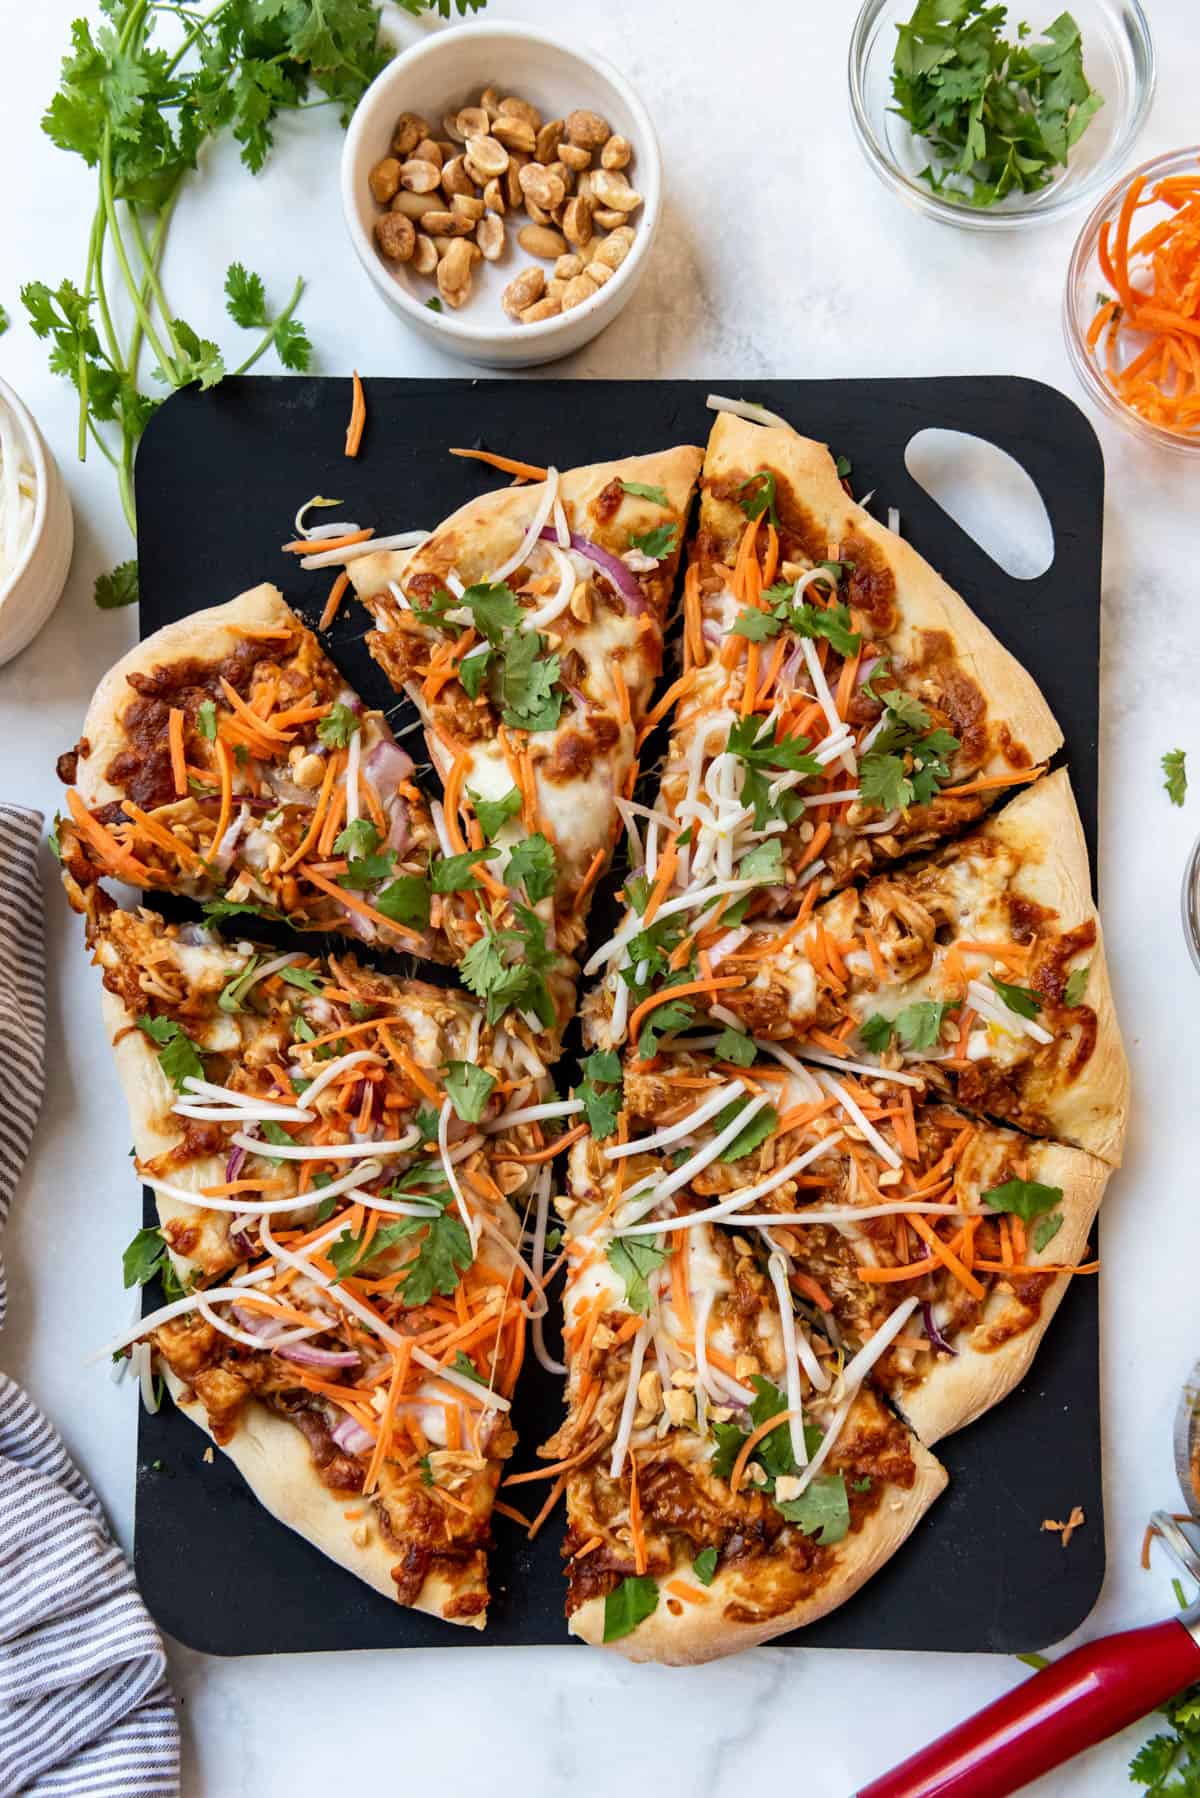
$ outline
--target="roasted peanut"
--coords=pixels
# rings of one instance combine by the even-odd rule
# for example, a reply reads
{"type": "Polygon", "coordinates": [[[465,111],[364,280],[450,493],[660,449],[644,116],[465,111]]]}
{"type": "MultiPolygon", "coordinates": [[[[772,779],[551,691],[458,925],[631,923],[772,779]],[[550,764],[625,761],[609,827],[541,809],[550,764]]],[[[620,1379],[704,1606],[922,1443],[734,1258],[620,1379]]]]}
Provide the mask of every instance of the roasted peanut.
{"type": "Polygon", "coordinates": [[[400,213],[390,211],[376,220],[375,235],[380,250],[389,260],[404,263],[410,261],[413,255],[416,235],[412,221],[400,213]]]}
{"type": "Polygon", "coordinates": [[[525,208],[529,218],[534,224],[540,227],[553,227],[557,225],[558,219],[556,212],[544,210],[531,199],[527,197],[525,201],[525,208]]]}
{"type": "Polygon", "coordinates": [[[521,228],[517,235],[519,244],[530,254],[545,259],[556,259],[566,251],[566,242],[561,233],[554,229],[534,224],[530,224],[521,228]]]}
{"type": "Polygon", "coordinates": [[[508,148],[517,150],[530,155],[534,152],[537,136],[533,128],[526,120],[502,113],[491,124],[491,133],[498,141],[508,148]]]}
{"type": "Polygon", "coordinates": [[[419,219],[432,210],[444,209],[444,202],[440,193],[414,194],[401,191],[395,195],[391,203],[391,210],[413,219],[419,219]]]}
{"type": "Polygon", "coordinates": [[[507,212],[507,205],[503,178],[493,177],[485,185],[483,191],[483,198],[486,209],[501,216],[507,212]]]}
{"type": "Polygon", "coordinates": [[[483,134],[470,136],[467,141],[466,163],[469,171],[474,174],[480,185],[489,178],[504,174],[509,164],[509,151],[493,136],[483,134]]]}
{"type": "Polygon", "coordinates": [[[601,149],[612,134],[606,121],[597,113],[581,108],[569,114],[566,121],[566,136],[571,143],[590,150],[601,149]]]}
{"type": "Polygon", "coordinates": [[[443,162],[442,150],[437,142],[430,137],[426,137],[419,141],[411,155],[414,160],[424,160],[430,162],[440,169],[443,162]]]}
{"type": "Polygon", "coordinates": [[[594,210],[593,215],[594,223],[604,230],[611,231],[623,226],[626,214],[618,211],[598,206],[594,210]]]}
{"type": "Polygon", "coordinates": [[[458,193],[453,196],[451,203],[451,212],[473,225],[482,219],[486,210],[482,199],[474,195],[458,193]]]}
{"type": "Polygon", "coordinates": [[[520,322],[527,324],[536,323],[559,315],[561,310],[560,300],[547,296],[525,310],[520,314],[520,322]]]}
{"type": "Polygon", "coordinates": [[[467,235],[470,231],[474,221],[463,218],[459,213],[450,210],[442,209],[425,214],[422,220],[422,226],[431,235],[436,236],[440,235],[449,236],[467,235]]]}
{"type": "Polygon", "coordinates": [[[570,244],[578,245],[587,244],[593,233],[593,208],[589,199],[572,198],[566,205],[562,217],[562,229],[564,235],[570,244]]]}
{"type": "Polygon", "coordinates": [[[426,120],[419,115],[407,112],[401,114],[394,129],[391,148],[394,154],[399,158],[407,158],[422,139],[430,135],[430,129],[426,120]]]}
{"type": "Polygon", "coordinates": [[[502,306],[507,314],[515,320],[525,310],[541,298],[545,290],[545,274],[540,266],[533,264],[522,270],[505,288],[502,297],[502,306]]]}
{"type": "Polygon", "coordinates": [[[411,265],[416,273],[427,275],[434,273],[438,260],[438,254],[436,246],[430,237],[422,232],[417,232],[411,265]]]}
{"type": "Polygon", "coordinates": [[[487,86],[480,95],[479,106],[487,113],[489,120],[493,120],[499,115],[501,104],[501,97],[498,90],[493,86],[487,86]]]}
{"type": "Polygon", "coordinates": [[[569,280],[583,271],[584,264],[581,256],[572,252],[568,252],[558,258],[553,271],[555,279],[569,280]]]}
{"type": "Polygon", "coordinates": [[[500,100],[500,113],[521,119],[528,123],[536,135],[542,123],[541,116],[533,106],[524,100],[511,96],[500,100]]]}
{"type": "Polygon", "coordinates": [[[441,173],[440,166],[427,161],[413,159],[402,163],[400,170],[400,184],[405,191],[421,195],[429,194],[440,185],[441,173]]]}
{"type": "Polygon", "coordinates": [[[595,259],[606,264],[613,269],[620,267],[633,243],[634,235],[632,228],[622,225],[603,240],[595,254],[595,259]]]}
{"type": "Polygon", "coordinates": [[[558,148],[558,158],[575,173],[581,173],[590,167],[592,159],[591,151],[578,145],[563,141],[558,148]]]}
{"type": "Polygon", "coordinates": [[[450,112],[443,115],[442,124],[443,130],[451,140],[460,145],[465,144],[466,138],[465,133],[460,130],[458,123],[458,114],[450,112]]]}
{"type": "Polygon", "coordinates": [[[560,304],[567,289],[567,281],[554,277],[546,285],[546,297],[558,300],[560,304]]]}
{"type": "Polygon", "coordinates": [[[505,232],[502,220],[495,212],[488,212],[480,219],[475,232],[475,240],[484,258],[490,261],[498,260],[502,254],[505,244],[505,232]]]}
{"type": "Polygon", "coordinates": [[[525,202],[519,178],[521,168],[525,166],[529,159],[523,153],[515,151],[511,153],[508,167],[504,174],[505,192],[507,203],[511,208],[518,208],[525,202]]]}
{"type": "Polygon", "coordinates": [[[437,269],[437,282],[439,291],[449,304],[456,307],[463,304],[470,291],[472,262],[471,247],[462,239],[453,242],[439,262],[437,269]]]}
{"type": "Polygon", "coordinates": [[[632,150],[628,140],[619,134],[613,134],[602,148],[600,156],[600,165],[602,169],[612,171],[624,169],[631,161],[632,150]]]}
{"type": "Polygon", "coordinates": [[[611,280],[615,271],[605,263],[594,258],[587,266],[587,276],[597,288],[601,287],[611,280]]]}
{"type": "Polygon", "coordinates": [[[642,196],[633,189],[622,171],[601,168],[593,170],[591,176],[591,190],[593,196],[601,206],[624,213],[633,213],[642,203],[642,196]]]}
{"type": "Polygon", "coordinates": [[[534,152],[537,161],[545,165],[557,160],[559,147],[564,129],[564,121],[560,119],[546,122],[536,134],[534,152]]]}
{"type": "Polygon", "coordinates": [[[371,170],[368,180],[373,197],[381,204],[388,204],[399,189],[401,164],[394,157],[386,157],[371,170]]]}
{"type": "Polygon", "coordinates": [[[562,296],[562,308],[564,312],[570,310],[596,295],[598,289],[586,272],[575,277],[567,283],[566,289],[562,296]]]}
{"type": "Polygon", "coordinates": [[[472,136],[481,136],[487,134],[490,129],[491,120],[486,110],[481,107],[461,109],[456,117],[456,125],[464,140],[469,143],[472,136]]]}
{"type": "Polygon", "coordinates": [[[473,195],[476,186],[466,170],[464,156],[456,155],[442,165],[441,186],[446,195],[452,198],[455,195],[473,195]]]}

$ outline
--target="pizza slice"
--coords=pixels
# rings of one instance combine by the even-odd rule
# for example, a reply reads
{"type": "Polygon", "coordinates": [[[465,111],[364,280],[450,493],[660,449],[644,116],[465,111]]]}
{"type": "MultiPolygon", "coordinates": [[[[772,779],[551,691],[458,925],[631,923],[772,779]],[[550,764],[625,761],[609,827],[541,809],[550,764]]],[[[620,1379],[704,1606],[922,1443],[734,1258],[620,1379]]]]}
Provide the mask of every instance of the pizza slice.
{"type": "Polygon", "coordinates": [[[585,467],[482,495],[459,509],[414,551],[357,555],[346,564],[357,595],[376,621],[367,645],[395,688],[411,696],[425,725],[431,757],[445,784],[443,826],[456,851],[488,847],[492,882],[535,864],[536,886],[552,899],[555,941],[569,955],[582,943],[588,902],[620,830],[619,803],[631,791],[639,742],[663,659],[663,633],[702,452],[682,445],[665,452],[585,467]]]}
{"type": "Polygon", "coordinates": [[[808,1322],[854,1353],[895,1326],[873,1376],[927,1445],[963,1426],[1006,1395],[1025,1374],[1074,1273],[1078,1271],[1110,1169],[1096,1157],[967,1116],[942,1102],[913,1103],[913,1076],[884,1070],[859,1076],[806,1066],[773,1044],[751,1065],[721,1062],[702,1041],[699,1048],[680,1043],[659,1068],[626,1070],[612,1110],[595,1120],[608,1131],[594,1160],[607,1174],[608,1216],[619,1254],[643,1263],[672,1250],[696,1229],[733,1231],[786,1258],[790,1287],[808,1322]]]}
{"type": "Polygon", "coordinates": [[[126,1254],[127,1283],[161,1272],[167,1301],[111,1345],[132,1352],[146,1388],[159,1365],[180,1407],[224,1449],[265,1507],[331,1557],[388,1596],[451,1621],[482,1628],[488,1600],[487,1553],[495,1488],[515,1441],[508,1412],[531,1318],[537,1331],[546,1303],[540,1279],[520,1251],[525,1222],[544,1239],[554,1149],[546,1147],[538,1119],[557,1116],[533,1034],[518,1019],[495,1028],[466,996],[362,968],[351,955],[322,957],[225,944],[210,931],[110,908],[93,911],[89,939],[104,982],[104,1015],[132,1118],[136,1170],[156,1194],[160,1226],[138,1233],[126,1254]]]}
{"type": "Polygon", "coordinates": [[[1063,741],[1035,682],[909,544],[852,500],[826,447],[783,427],[766,427],[723,412],[714,423],[704,463],[699,530],[691,548],[685,591],[685,688],[677,704],[659,803],[671,839],[684,830],[672,892],[725,887],[752,872],[761,888],[754,909],[792,915],[810,882],[823,892],[954,834],[981,814],[997,794],[1030,778],[1063,741]]]}
{"type": "MultiPolygon", "coordinates": [[[[567,1611],[571,1633],[640,1661],[700,1663],[766,1641],[821,1617],[851,1596],[905,1540],[947,1482],[944,1469],[875,1391],[871,1372],[895,1327],[891,1323],[857,1355],[845,1358],[797,1312],[794,1296],[750,1235],[708,1224],[674,1234],[627,1238],[614,1233],[622,1208],[619,1168],[591,1135],[571,1150],[570,1194],[561,1202],[569,1228],[565,1342],[569,1367],[566,1423],[540,1451],[567,1490],[567,1611]]],[[[625,1191],[631,1196],[649,1171],[666,1172],[671,1162],[656,1149],[636,1158],[625,1191]]]]}
{"type": "MultiPolygon", "coordinates": [[[[1112,1001],[1098,916],[1091,895],[1087,852],[1067,773],[1059,771],[1034,784],[957,841],[837,893],[783,927],[775,920],[724,916],[696,933],[695,947],[715,977],[711,987],[680,999],[671,961],[685,930],[682,922],[641,931],[626,952],[643,973],[634,990],[634,1023],[644,1049],[673,1037],[661,1025],[708,1016],[735,1033],[724,1053],[753,1056],[750,1038],[789,1042],[803,1059],[858,1074],[901,1069],[914,1095],[940,1097],[1119,1163],[1128,1107],[1128,1071],[1112,1001]]],[[[600,986],[587,1003],[589,1038],[607,1049],[620,1045],[610,987],[600,986]]]]}
{"type": "Polygon", "coordinates": [[[103,877],[203,900],[216,917],[256,912],[284,916],[296,929],[336,931],[367,943],[452,962],[474,938],[471,869],[443,858],[427,800],[412,782],[413,761],[394,739],[381,712],[366,710],[308,629],[266,583],[227,603],[165,626],[121,659],[96,689],[77,747],[59,759],[59,774],[69,786],[67,815],[58,820],[57,837],[72,902],[82,909],[88,892],[103,877]]]}

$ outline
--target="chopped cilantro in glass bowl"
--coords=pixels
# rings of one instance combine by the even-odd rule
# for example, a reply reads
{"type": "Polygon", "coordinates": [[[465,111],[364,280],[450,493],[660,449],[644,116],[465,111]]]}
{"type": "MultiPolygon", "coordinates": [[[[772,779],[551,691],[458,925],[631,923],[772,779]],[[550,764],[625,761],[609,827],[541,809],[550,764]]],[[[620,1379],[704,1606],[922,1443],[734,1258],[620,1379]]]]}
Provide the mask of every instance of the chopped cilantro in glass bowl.
{"type": "Polygon", "coordinates": [[[923,0],[908,46],[909,81],[902,108],[894,88],[899,27],[912,23],[919,0],[864,0],[851,36],[848,75],[853,123],[866,158],[885,185],[925,215],[974,230],[1008,230],[1057,218],[1108,185],[1125,162],[1151,104],[1156,69],[1149,28],[1139,0],[1069,0],[1066,6],[1017,0],[982,6],[975,0],[923,0]],[[901,113],[929,118],[924,69],[937,61],[945,139],[980,153],[966,175],[955,169],[954,152],[935,149],[901,113]],[[962,34],[961,52],[921,29],[922,22],[955,20],[951,40],[962,34]],[[978,114],[979,70],[984,52],[1000,70],[978,114]],[[1003,45],[1015,46],[1015,58],[1005,57],[1003,45]],[[1033,68],[1039,75],[1027,83],[1022,75],[1033,68]]]}

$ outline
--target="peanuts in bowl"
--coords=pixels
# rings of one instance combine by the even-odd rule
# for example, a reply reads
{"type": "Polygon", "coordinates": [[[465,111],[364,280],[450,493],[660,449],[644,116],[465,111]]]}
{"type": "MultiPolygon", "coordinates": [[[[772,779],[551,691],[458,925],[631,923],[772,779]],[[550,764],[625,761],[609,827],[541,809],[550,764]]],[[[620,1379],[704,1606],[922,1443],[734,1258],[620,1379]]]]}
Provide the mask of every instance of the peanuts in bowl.
{"type": "Polygon", "coordinates": [[[427,305],[461,310],[473,298],[477,268],[505,257],[511,235],[520,249],[535,259],[508,281],[501,296],[504,313],[515,324],[531,324],[559,316],[595,297],[629,255],[643,198],[630,180],[633,146],[598,113],[583,107],[548,121],[526,100],[488,85],[473,103],[445,113],[437,124],[409,110],[397,117],[389,153],[370,170],[367,184],[381,211],[374,228],[375,245],[386,262],[405,264],[437,285],[427,305]]]}

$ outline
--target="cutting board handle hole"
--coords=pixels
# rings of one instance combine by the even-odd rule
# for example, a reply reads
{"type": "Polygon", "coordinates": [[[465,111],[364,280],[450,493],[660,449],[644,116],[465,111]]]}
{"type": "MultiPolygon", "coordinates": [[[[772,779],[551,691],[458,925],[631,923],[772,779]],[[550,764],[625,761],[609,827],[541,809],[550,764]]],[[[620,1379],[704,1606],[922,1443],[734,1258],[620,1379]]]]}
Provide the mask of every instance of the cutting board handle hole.
{"type": "Polygon", "coordinates": [[[905,449],[905,465],[910,476],[1004,572],[1019,580],[1033,580],[1046,572],[1054,558],[1054,535],[1045,504],[1033,479],[1015,458],[990,441],[969,433],[928,427],[912,435],[905,449]]]}

